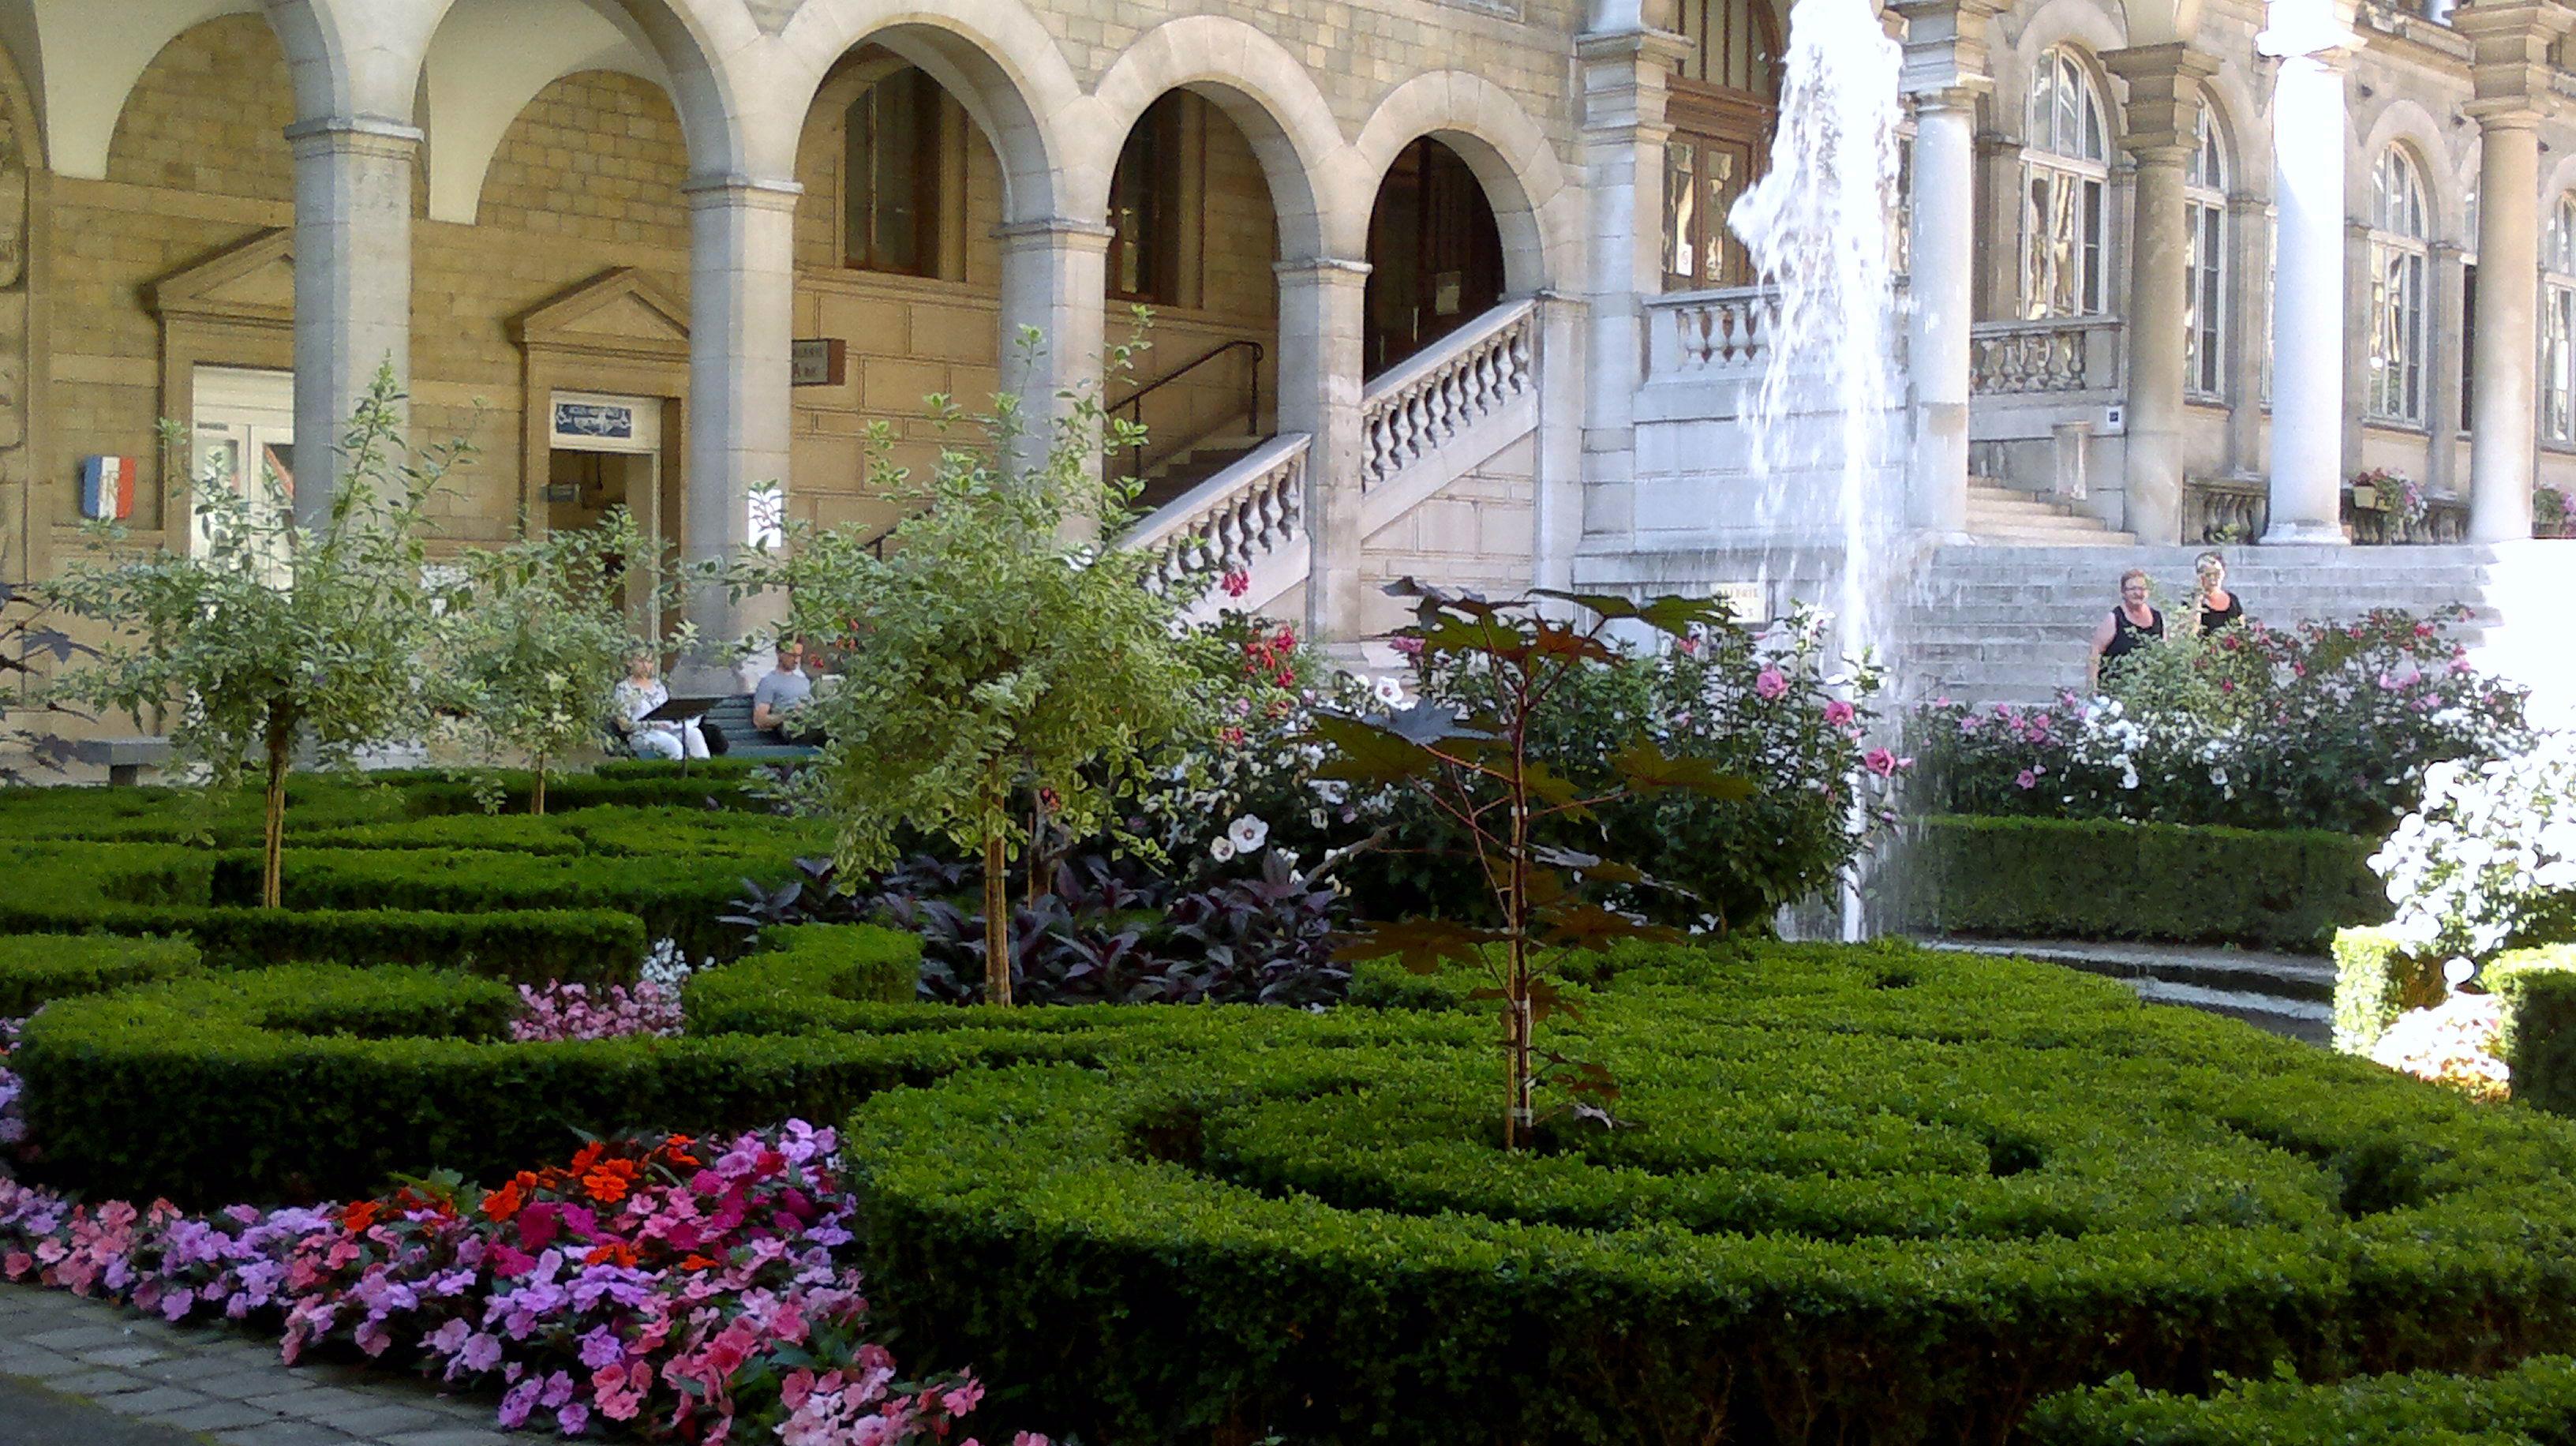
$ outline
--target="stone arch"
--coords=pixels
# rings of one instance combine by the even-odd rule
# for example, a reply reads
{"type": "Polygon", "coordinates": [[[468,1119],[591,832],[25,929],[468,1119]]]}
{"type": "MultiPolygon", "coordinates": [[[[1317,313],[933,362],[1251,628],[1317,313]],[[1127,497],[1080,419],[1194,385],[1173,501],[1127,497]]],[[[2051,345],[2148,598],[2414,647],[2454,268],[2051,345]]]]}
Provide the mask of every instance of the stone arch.
{"type": "Polygon", "coordinates": [[[2268,112],[2242,61],[2232,55],[2221,62],[2218,72],[2203,82],[2203,97],[2226,134],[2233,195],[2267,195],[2270,191],[2272,156],[2268,130],[2260,123],[2268,112]]]}
{"type": "Polygon", "coordinates": [[[2126,35],[2114,13],[2083,0],[2049,0],[2033,12],[2009,49],[1997,54],[1994,100],[1997,128],[2016,140],[2026,140],[2028,94],[2041,58],[2055,50],[2073,56],[2102,106],[2108,154],[2116,161],[2125,132],[2125,86],[2116,86],[2100,57],[2126,45],[2126,35]]]}
{"type": "Polygon", "coordinates": [[[242,70],[253,68],[283,77],[292,66],[273,31],[256,14],[237,12],[208,19],[169,40],[129,88],[108,145],[103,171],[105,179],[287,204],[294,202],[294,162],[285,131],[294,118],[292,98],[242,70]],[[210,84],[204,77],[211,72],[222,83],[210,84]]]}
{"type": "Polygon", "coordinates": [[[745,114],[748,149],[771,174],[791,175],[808,111],[827,74],[845,53],[864,43],[874,43],[917,65],[957,99],[983,132],[1003,164],[1006,224],[1048,220],[1064,216],[1060,124],[1085,99],[1070,67],[1043,24],[1018,0],[938,0],[926,5],[894,0],[806,0],[779,38],[788,66],[771,68],[774,78],[756,113],[745,114]]]}
{"type": "MultiPolygon", "coordinates": [[[[649,243],[683,251],[689,246],[689,222],[680,192],[688,177],[685,144],[666,90],[623,69],[575,71],[554,80],[536,94],[494,142],[484,174],[488,184],[475,209],[490,223],[527,231],[545,231],[611,246],[627,242],[620,226],[642,225],[649,243]],[[600,180],[604,177],[565,176],[559,168],[527,160],[550,124],[536,110],[540,102],[563,94],[580,109],[626,119],[623,129],[591,142],[607,176],[638,182],[642,193],[626,198],[618,218],[594,217],[564,205],[555,190],[566,181],[600,180]],[[662,160],[667,150],[680,153],[676,165],[662,160]]],[[[572,136],[554,144],[580,144],[589,138],[572,136]]]]}
{"type": "Polygon", "coordinates": [[[102,0],[84,8],[82,29],[76,40],[63,22],[46,23],[50,16],[37,13],[23,28],[32,39],[31,54],[18,57],[31,83],[40,88],[39,107],[45,120],[46,162],[56,173],[86,179],[104,179],[114,133],[133,87],[171,42],[206,21],[231,14],[257,13],[259,0],[102,0]]]}
{"type": "Polygon", "coordinates": [[[2543,174],[2539,196],[2540,212],[2545,227],[2552,208],[2561,196],[2576,190],[2576,153],[2561,153],[2543,174]]]}
{"type": "Polygon", "coordinates": [[[1494,211],[1504,250],[1506,291],[1519,296],[1574,283],[1581,275],[1581,199],[1541,128],[1509,94],[1478,75],[1450,70],[1419,76],[1396,88],[1377,106],[1352,147],[1362,184],[1340,198],[1326,234],[1341,256],[1365,255],[1370,215],[1380,181],[1405,145],[1426,135],[1451,146],[1473,171],[1494,211]]]}
{"type": "Polygon", "coordinates": [[[2363,131],[2355,150],[2347,156],[2348,218],[2367,224],[2371,209],[2372,170],[2382,152],[2393,145],[2407,151],[2426,190],[2432,220],[2428,242],[2463,241],[2473,247],[2476,238],[2466,235],[2466,191],[2459,169],[2435,119],[2421,104],[2405,96],[2389,99],[2363,131]]]}
{"type": "Polygon", "coordinates": [[[641,29],[624,11],[567,0],[454,0],[428,46],[422,76],[428,205],[430,219],[470,225],[477,221],[486,175],[504,137],[540,94],[560,80],[582,72],[615,71],[640,79],[672,95],[672,77],[641,29]]]}
{"type": "Polygon", "coordinates": [[[1286,256],[1313,256],[1324,252],[1328,194],[1346,186],[1347,144],[1319,88],[1305,69],[1277,42],[1240,19],[1201,14],[1168,21],[1135,40],[1113,63],[1081,109],[1090,113],[1063,127],[1067,135],[1066,192],[1068,214],[1087,219],[1104,214],[1111,175],[1124,139],[1150,104],[1170,90],[1187,88],[1198,92],[1243,130],[1263,168],[1286,256]]]}

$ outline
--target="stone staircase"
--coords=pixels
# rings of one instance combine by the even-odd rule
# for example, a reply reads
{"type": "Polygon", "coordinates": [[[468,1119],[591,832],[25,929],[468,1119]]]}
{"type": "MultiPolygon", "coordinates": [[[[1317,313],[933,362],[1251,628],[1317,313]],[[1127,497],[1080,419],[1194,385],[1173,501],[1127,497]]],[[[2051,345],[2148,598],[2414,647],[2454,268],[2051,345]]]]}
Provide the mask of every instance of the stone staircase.
{"type": "Polygon", "coordinates": [[[2235,1018],[2287,1037],[2322,1046],[2330,1041],[2335,972],[2332,963],[2319,957],[2177,945],[2088,941],[1928,938],[1920,941],[1935,949],[2021,958],[2063,966],[2122,980],[2146,1002],[2195,1008],[2235,1018]]]}
{"type": "Polygon", "coordinates": [[[1183,496],[1202,483],[1242,461],[1269,439],[1244,433],[1239,425],[1216,435],[1200,438],[1149,469],[1143,478],[1138,498],[1138,510],[1150,513],[1183,496]]]}
{"type": "Polygon", "coordinates": [[[2114,530],[2089,514],[2029,491],[2012,488],[1992,478],[1972,477],[1968,479],[1966,521],[1972,540],[1983,545],[2024,546],[2135,546],[2135,534],[2114,530]]]}
{"type": "MultiPolygon", "coordinates": [[[[2009,545],[1942,545],[1913,577],[1894,613],[1907,702],[1941,696],[1977,702],[2043,702],[2084,684],[2091,633],[2116,602],[2117,579],[2126,568],[2143,567],[2153,577],[2155,602],[2171,619],[2194,604],[2193,561],[2202,548],[2099,544],[2009,545]]],[[[2475,648],[2500,621],[2495,582],[2499,567],[2493,549],[2461,545],[2414,547],[2227,547],[2230,589],[2241,594],[2249,615],[2277,627],[2308,620],[2344,620],[2384,606],[2426,614],[2465,602],[2474,612],[2454,633],[2475,648]]]]}

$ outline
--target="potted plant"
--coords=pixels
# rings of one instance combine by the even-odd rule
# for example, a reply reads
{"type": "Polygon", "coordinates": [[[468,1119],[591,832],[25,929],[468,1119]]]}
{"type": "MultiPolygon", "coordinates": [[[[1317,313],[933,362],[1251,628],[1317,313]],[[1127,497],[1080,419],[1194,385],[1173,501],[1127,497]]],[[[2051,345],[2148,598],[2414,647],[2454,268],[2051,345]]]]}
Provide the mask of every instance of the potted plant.
{"type": "Polygon", "coordinates": [[[2576,500],[2565,487],[2543,484],[2536,487],[2533,496],[2534,536],[2539,537],[2576,537],[2576,500]]]}

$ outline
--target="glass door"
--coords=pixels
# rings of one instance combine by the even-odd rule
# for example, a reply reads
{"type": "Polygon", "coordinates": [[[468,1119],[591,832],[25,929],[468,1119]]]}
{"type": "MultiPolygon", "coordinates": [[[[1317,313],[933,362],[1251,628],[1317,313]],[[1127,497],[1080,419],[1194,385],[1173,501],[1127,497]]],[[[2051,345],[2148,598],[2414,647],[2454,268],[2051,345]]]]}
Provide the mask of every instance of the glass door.
{"type": "Polygon", "coordinates": [[[291,577],[285,533],[293,518],[295,452],[291,372],[201,367],[194,372],[192,456],[189,495],[189,546],[193,556],[210,557],[232,548],[274,586],[285,586],[291,577]]]}

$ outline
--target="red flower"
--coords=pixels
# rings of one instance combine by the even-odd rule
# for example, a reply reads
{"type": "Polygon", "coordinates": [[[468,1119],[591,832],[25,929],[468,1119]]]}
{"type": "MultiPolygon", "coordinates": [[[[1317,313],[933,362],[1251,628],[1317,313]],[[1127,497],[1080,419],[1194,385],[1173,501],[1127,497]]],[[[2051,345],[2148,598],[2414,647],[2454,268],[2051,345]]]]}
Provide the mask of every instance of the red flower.
{"type": "Polygon", "coordinates": [[[344,1229],[353,1234],[363,1233],[374,1224],[382,1208],[376,1201],[358,1201],[345,1206],[341,1214],[341,1224],[344,1229]]]}

